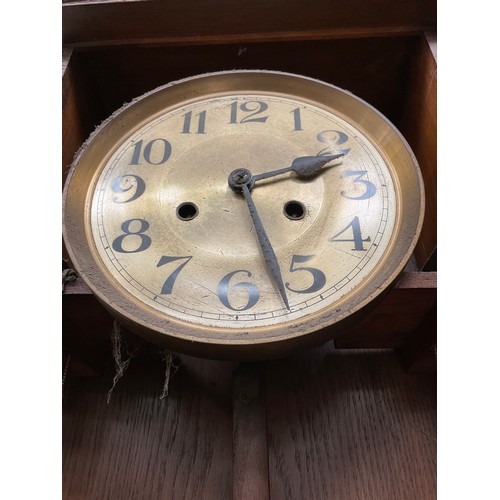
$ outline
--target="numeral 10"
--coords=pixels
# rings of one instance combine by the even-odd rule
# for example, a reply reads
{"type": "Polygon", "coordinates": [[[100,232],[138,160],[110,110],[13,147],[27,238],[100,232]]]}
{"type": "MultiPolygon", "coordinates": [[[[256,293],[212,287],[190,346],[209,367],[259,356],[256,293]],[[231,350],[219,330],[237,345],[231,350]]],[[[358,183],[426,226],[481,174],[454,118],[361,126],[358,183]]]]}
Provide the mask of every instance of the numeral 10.
{"type": "Polygon", "coordinates": [[[164,163],[169,159],[172,152],[171,144],[166,140],[162,138],[158,138],[150,141],[143,147],[143,139],[134,144],[132,157],[130,165],[139,165],[142,158],[148,163],[154,165],[159,165],[164,163]]]}

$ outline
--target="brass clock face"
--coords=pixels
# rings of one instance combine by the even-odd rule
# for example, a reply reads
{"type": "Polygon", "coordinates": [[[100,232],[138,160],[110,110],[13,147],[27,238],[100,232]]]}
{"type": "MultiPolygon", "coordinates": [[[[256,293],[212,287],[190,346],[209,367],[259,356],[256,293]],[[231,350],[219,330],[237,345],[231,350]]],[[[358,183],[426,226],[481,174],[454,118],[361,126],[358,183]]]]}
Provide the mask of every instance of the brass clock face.
{"type": "Polygon", "coordinates": [[[422,223],[423,191],[419,168],[406,142],[385,118],[363,101],[333,86],[297,75],[259,71],[240,71],[202,75],[162,87],[126,106],[98,128],[77,156],[65,189],[64,238],[73,263],[99,299],[131,329],[163,344],[201,356],[259,358],[282,354],[324,338],[356,317],[396,278],[411,254],[422,223]]]}

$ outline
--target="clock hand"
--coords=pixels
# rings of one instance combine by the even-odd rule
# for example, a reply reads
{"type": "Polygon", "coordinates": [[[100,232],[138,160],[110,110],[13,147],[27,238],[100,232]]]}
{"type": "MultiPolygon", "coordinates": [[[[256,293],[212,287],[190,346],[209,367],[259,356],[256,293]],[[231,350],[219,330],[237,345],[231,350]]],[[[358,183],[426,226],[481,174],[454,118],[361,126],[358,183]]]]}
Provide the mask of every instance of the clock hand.
{"type": "Polygon", "coordinates": [[[288,167],[259,174],[253,176],[253,180],[256,181],[293,171],[301,177],[309,177],[319,172],[322,167],[333,160],[341,158],[345,156],[345,152],[332,155],[324,156],[309,156],[299,157],[293,160],[292,164],[288,167]]]}
{"type": "Polygon", "coordinates": [[[249,191],[253,186],[253,180],[252,175],[247,169],[237,169],[230,174],[228,181],[229,185],[233,191],[243,195],[246,201],[261,248],[266,264],[271,275],[288,310],[290,309],[280,269],[276,255],[267,235],[259,215],[255,204],[249,191]]]}
{"type": "Polygon", "coordinates": [[[242,189],[242,192],[249,208],[250,213],[261,247],[264,258],[270,272],[277,286],[281,296],[288,310],[290,309],[284,285],[276,255],[268,238],[250,193],[248,186],[244,185],[242,189]]]}

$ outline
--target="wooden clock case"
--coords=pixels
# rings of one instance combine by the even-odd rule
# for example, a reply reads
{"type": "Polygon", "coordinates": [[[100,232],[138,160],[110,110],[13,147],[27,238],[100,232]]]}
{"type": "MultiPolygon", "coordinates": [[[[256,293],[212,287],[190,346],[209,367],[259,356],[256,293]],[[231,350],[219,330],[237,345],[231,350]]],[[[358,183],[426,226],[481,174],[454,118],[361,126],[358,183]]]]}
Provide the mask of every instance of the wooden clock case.
{"type": "MultiPolygon", "coordinates": [[[[171,381],[169,398],[158,400],[164,368],[157,353],[138,356],[106,405],[106,395],[114,375],[110,338],[114,320],[96,300],[80,278],[66,280],[63,291],[63,366],[65,374],[63,449],[63,498],[126,498],[356,498],[433,498],[435,494],[435,445],[412,434],[415,416],[430,435],[435,433],[436,298],[437,279],[436,264],[436,6],[434,2],[379,0],[372,2],[286,2],[210,0],[206,2],[145,0],[114,2],[63,2],[62,183],[76,152],[97,125],[125,103],[162,84],[199,73],[236,69],[265,69],[297,73],[326,81],[356,94],[386,115],[400,130],[413,149],[422,170],[426,191],[426,215],[419,243],[399,282],[364,320],[326,344],[288,358],[256,364],[205,360],[179,355],[181,367],[171,381]],[[391,474],[390,469],[398,466],[399,482],[391,474]],[[91,482],[80,479],[86,473],[91,482]]],[[[70,263],[63,259],[64,277],[71,278],[70,263]]]]}

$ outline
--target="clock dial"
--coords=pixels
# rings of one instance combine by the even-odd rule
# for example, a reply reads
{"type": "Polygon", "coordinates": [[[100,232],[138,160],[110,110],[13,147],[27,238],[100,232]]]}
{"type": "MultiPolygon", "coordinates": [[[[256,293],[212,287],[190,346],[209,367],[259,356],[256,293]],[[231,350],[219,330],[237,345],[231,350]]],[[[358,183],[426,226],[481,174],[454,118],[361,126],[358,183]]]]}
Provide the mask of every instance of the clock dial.
{"type": "Polygon", "coordinates": [[[292,75],[266,72],[238,72],[206,75],[157,90],[125,108],[97,131],[74,164],[73,199],[66,187],[66,241],[84,239],[86,248],[79,259],[80,273],[107,306],[134,327],[170,339],[206,344],[235,345],[269,344],[305,335],[341,321],[361,309],[395,278],[410,255],[421,223],[422,195],[420,175],[412,154],[403,139],[381,115],[358,99],[331,86],[292,75]],[[314,175],[305,177],[298,166],[317,159],[327,158],[314,175]],[[229,177],[243,173],[249,178],[245,193],[232,188],[229,177]],[[78,217],[77,228],[67,228],[78,217]]]}
{"type": "Polygon", "coordinates": [[[337,301],[354,289],[376,266],[390,242],[397,211],[397,202],[390,168],[374,145],[343,118],[307,102],[264,94],[241,94],[200,100],[168,111],[141,127],[120,145],[105,164],[94,189],[91,213],[93,239],[103,263],[123,288],[150,307],[179,319],[202,325],[240,329],[283,323],[323,308],[337,301]],[[256,174],[289,165],[296,158],[308,155],[333,154],[343,150],[345,158],[326,166],[312,178],[302,179],[293,172],[264,180],[252,189],[252,196],[281,270],[290,308],[286,306],[267,268],[244,198],[229,188],[228,177],[235,168],[245,168],[256,174]]]}

